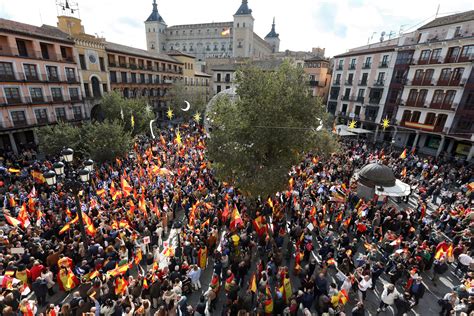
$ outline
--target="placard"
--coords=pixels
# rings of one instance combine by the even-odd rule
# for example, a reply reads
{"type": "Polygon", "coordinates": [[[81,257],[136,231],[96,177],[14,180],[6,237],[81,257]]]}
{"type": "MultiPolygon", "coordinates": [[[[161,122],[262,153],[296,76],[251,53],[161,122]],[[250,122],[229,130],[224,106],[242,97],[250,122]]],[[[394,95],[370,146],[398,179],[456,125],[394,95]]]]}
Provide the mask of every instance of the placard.
{"type": "Polygon", "coordinates": [[[143,243],[146,245],[150,243],[151,241],[149,236],[147,236],[143,238],[143,243]]]}

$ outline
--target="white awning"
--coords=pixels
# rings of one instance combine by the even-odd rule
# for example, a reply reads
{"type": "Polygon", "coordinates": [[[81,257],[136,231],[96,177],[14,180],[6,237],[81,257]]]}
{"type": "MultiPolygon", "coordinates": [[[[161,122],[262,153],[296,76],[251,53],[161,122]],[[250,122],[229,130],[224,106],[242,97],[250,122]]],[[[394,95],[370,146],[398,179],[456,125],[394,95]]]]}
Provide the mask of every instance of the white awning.
{"type": "Polygon", "coordinates": [[[336,130],[337,131],[333,132],[339,136],[355,136],[356,134],[351,131],[349,131],[347,126],[345,125],[338,125],[336,126],[336,130]]]}

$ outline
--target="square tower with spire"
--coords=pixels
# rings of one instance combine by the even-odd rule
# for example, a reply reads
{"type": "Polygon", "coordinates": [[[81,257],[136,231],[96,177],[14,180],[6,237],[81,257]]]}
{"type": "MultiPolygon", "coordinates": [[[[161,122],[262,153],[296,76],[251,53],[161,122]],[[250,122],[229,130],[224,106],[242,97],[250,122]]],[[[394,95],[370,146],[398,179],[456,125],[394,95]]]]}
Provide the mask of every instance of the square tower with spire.
{"type": "Polygon", "coordinates": [[[147,46],[147,50],[151,52],[160,53],[164,52],[166,49],[166,34],[167,26],[162,16],[159,14],[157,5],[156,0],[153,0],[153,7],[152,12],[148,18],[145,22],[146,34],[147,46]]]}

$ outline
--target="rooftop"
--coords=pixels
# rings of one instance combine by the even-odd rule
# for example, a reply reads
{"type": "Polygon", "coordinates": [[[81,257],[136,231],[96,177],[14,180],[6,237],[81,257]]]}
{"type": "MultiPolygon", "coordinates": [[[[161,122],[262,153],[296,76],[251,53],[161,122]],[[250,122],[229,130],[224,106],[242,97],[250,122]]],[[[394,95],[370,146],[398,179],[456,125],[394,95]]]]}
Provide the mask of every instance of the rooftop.
{"type": "Polygon", "coordinates": [[[462,22],[474,20],[474,10],[464,12],[450,15],[442,17],[437,18],[430,22],[420,27],[419,30],[420,30],[437,27],[452,24],[460,23],[462,22]]]}
{"type": "Polygon", "coordinates": [[[351,56],[355,56],[373,53],[382,52],[387,52],[394,51],[397,46],[398,45],[389,45],[387,46],[375,47],[371,48],[356,50],[352,50],[346,53],[334,56],[334,58],[347,57],[351,56]]]}
{"type": "Polygon", "coordinates": [[[53,40],[57,40],[74,44],[74,41],[70,38],[68,34],[61,31],[57,28],[53,26],[43,25],[39,27],[32,25],[18,22],[1,18],[0,19],[0,31],[6,31],[33,37],[38,37],[45,38],[53,40]]]}
{"type": "Polygon", "coordinates": [[[106,50],[109,51],[117,52],[122,53],[128,55],[133,55],[141,57],[156,59],[159,59],[165,61],[182,64],[182,63],[177,60],[171,56],[169,56],[165,54],[158,54],[149,52],[146,50],[144,50],[129,46],[119,44],[110,42],[106,42],[106,50]]]}
{"type": "Polygon", "coordinates": [[[241,5],[235,14],[236,15],[249,15],[253,12],[252,11],[248,6],[248,1],[246,0],[242,0],[242,4],[241,5]]]}
{"type": "Polygon", "coordinates": [[[188,54],[182,52],[177,50],[172,50],[167,52],[167,55],[172,56],[183,56],[195,59],[195,56],[188,54]]]}
{"type": "Polygon", "coordinates": [[[161,15],[160,15],[158,11],[157,6],[156,0],[153,0],[153,9],[151,14],[146,21],[147,22],[160,22],[166,24],[164,20],[161,15]]]}

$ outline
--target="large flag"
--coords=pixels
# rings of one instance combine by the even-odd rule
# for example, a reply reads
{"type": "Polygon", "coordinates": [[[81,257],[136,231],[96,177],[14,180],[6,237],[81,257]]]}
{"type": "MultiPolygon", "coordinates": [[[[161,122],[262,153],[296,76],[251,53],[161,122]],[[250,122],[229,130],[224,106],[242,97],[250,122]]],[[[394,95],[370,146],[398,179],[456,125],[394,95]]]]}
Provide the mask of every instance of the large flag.
{"type": "Polygon", "coordinates": [[[253,224],[254,228],[258,235],[258,236],[262,236],[265,233],[266,227],[265,221],[263,216],[258,216],[253,222],[253,224]]]}
{"type": "Polygon", "coordinates": [[[28,213],[26,209],[26,203],[23,203],[21,207],[20,211],[17,217],[17,218],[21,223],[23,227],[23,228],[27,228],[31,223],[29,219],[28,213]]]}
{"type": "Polygon", "coordinates": [[[45,179],[43,175],[40,171],[33,170],[31,173],[33,179],[36,183],[41,184],[45,183],[45,179]]]}
{"type": "Polygon", "coordinates": [[[21,225],[21,222],[15,218],[11,216],[4,214],[4,216],[7,222],[11,225],[15,227],[19,227],[17,226],[21,225]]]}
{"type": "Polygon", "coordinates": [[[123,295],[125,294],[127,289],[128,283],[123,277],[122,277],[115,279],[115,294],[118,295],[123,295]]]}
{"type": "Polygon", "coordinates": [[[243,225],[243,221],[242,220],[239,212],[236,206],[235,205],[232,213],[230,227],[231,229],[235,229],[237,226],[242,225],[243,225]]]}
{"type": "Polygon", "coordinates": [[[230,28],[228,28],[224,29],[221,33],[221,36],[228,36],[232,33],[231,32],[230,28]]]}
{"type": "Polygon", "coordinates": [[[123,196],[126,197],[127,197],[131,194],[132,190],[132,188],[129,184],[124,177],[122,177],[121,182],[121,187],[123,192],[123,196]]]}
{"type": "Polygon", "coordinates": [[[87,214],[83,213],[82,216],[84,220],[86,228],[86,232],[89,236],[94,237],[96,233],[96,230],[91,219],[87,214]]]}

